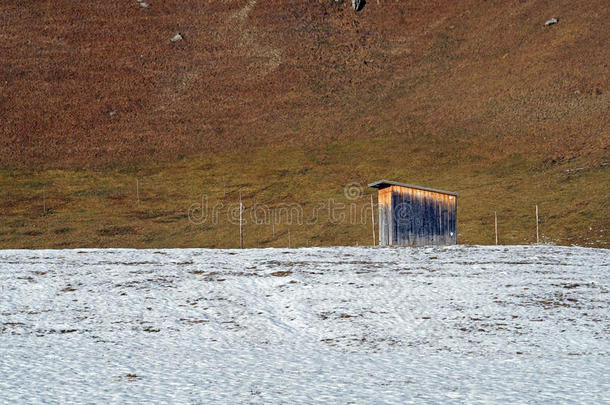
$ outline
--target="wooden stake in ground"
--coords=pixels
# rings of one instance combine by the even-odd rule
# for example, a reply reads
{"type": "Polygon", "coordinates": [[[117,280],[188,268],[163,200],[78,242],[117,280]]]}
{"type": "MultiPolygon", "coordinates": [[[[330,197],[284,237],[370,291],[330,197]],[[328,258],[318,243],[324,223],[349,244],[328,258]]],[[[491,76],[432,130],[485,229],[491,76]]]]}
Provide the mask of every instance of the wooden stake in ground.
{"type": "Polygon", "coordinates": [[[373,245],[374,247],[376,244],[375,226],[374,211],[374,205],[373,200],[373,196],[371,193],[370,198],[371,209],[372,225],[373,245]]]}
{"type": "Polygon", "coordinates": [[[495,220],[495,244],[498,245],[498,233],[497,216],[497,212],[494,212],[495,220]]]}
{"type": "Polygon", "coordinates": [[[272,224],[272,238],[275,239],[275,212],[273,212],[271,220],[272,224]]]}
{"type": "Polygon", "coordinates": [[[239,210],[240,208],[239,215],[239,221],[240,241],[240,249],[243,249],[244,245],[243,240],[243,211],[242,196],[242,192],[240,188],[239,197],[239,210]]]}
{"type": "Polygon", "coordinates": [[[46,188],[47,187],[43,186],[43,215],[45,215],[47,214],[46,205],[46,188]]]}
{"type": "Polygon", "coordinates": [[[538,232],[538,204],[536,204],[536,243],[540,243],[540,234],[538,232]]]}

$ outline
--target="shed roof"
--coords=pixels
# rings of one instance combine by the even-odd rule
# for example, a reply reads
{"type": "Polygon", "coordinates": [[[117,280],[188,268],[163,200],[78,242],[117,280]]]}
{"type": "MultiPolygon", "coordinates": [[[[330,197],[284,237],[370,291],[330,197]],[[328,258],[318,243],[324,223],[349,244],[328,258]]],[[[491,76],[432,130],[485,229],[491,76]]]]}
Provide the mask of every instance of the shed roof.
{"type": "Polygon", "coordinates": [[[423,187],[399,182],[384,180],[381,180],[368,184],[369,187],[380,189],[386,188],[392,186],[398,186],[426,191],[432,192],[449,195],[458,196],[458,194],[453,192],[446,191],[430,188],[423,187]]]}

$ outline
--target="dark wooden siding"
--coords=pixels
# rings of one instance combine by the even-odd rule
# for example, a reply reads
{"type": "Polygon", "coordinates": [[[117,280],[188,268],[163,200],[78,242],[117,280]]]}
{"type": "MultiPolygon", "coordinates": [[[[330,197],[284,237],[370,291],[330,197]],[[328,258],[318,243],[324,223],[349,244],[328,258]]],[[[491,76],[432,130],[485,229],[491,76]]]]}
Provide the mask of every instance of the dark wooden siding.
{"type": "Polygon", "coordinates": [[[381,245],[421,246],[428,245],[451,245],[457,243],[457,196],[399,186],[391,186],[379,190],[379,240],[381,245]]]}

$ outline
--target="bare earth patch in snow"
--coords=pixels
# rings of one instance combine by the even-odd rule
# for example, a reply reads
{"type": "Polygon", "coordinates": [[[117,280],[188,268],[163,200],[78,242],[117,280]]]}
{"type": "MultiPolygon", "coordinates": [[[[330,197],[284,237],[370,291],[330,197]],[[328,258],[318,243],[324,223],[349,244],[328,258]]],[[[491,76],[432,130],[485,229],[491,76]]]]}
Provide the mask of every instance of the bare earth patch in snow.
{"type": "Polygon", "coordinates": [[[500,247],[456,247],[442,248],[327,248],[243,250],[118,250],[0,251],[0,402],[159,402],[204,403],[212,402],[305,403],[327,401],[345,403],[436,403],[457,402],[480,403],[570,402],[599,403],[609,400],[610,262],[609,250],[540,246],[500,247]]]}

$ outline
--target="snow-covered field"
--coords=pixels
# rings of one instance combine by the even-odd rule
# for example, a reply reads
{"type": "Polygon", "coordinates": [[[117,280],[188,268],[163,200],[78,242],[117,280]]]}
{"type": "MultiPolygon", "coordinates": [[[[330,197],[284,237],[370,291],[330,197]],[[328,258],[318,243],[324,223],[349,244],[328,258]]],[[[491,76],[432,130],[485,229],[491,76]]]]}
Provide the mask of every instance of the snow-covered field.
{"type": "Polygon", "coordinates": [[[610,254],[609,250],[545,246],[497,247],[455,247],[443,248],[328,248],[245,250],[114,250],[0,251],[0,401],[7,403],[73,402],[118,403],[154,402],[191,403],[411,403],[601,403],[610,401],[610,254]]]}

